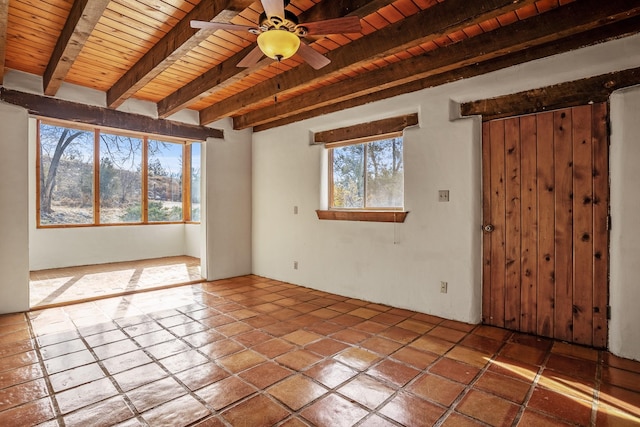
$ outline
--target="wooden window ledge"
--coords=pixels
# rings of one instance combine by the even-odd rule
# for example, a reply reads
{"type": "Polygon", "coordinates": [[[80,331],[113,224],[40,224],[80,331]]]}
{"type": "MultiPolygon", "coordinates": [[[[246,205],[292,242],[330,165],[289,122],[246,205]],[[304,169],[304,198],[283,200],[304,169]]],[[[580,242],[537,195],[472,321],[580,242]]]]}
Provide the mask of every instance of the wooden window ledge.
{"type": "Polygon", "coordinates": [[[387,222],[398,223],[403,223],[408,213],[407,211],[362,211],[356,210],[352,211],[342,210],[316,210],[319,220],[332,220],[355,221],[387,222]]]}

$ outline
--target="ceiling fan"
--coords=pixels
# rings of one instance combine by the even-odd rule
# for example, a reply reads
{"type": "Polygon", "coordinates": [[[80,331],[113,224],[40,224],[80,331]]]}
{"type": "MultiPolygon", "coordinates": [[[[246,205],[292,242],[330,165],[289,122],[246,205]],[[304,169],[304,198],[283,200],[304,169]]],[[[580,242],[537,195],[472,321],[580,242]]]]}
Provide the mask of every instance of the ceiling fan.
{"type": "Polygon", "coordinates": [[[309,36],[315,36],[342,33],[356,33],[362,30],[360,19],[356,16],[350,16],[300,24],[295,14],[284,9],[290,0],[261,0],[264,10],[260,16],[258,26],[254,27],[227,23],[200,21],[191,20],[191,28],[214,30],[247,31],[258,36],[257,41],[258,45],[236,65],[240,67],[249,67],[254,65],[265,55],[279,62],[292,56],[297,52],[313,69],[319,69],[329,64],[330,60],[315,50],[300,39],[309,36]]]}

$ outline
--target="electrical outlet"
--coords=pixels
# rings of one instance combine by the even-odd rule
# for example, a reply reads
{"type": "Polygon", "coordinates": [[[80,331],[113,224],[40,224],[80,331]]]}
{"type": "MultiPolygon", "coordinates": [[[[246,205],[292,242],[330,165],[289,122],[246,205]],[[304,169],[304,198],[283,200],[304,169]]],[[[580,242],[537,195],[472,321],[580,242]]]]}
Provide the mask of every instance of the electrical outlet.
{"type": "Polygon", "coordinates": [[[448,202],[449,200],[449,190],[439,190],[438,195],[440,203],[441,202],[448,202]]]}
{"type": "Polygon", "coordinates": [[[444,281],[441,281],[440,284],[440,292],[443,293],[447,293],[448,283],[444,281]]]}
{"type": "Polygon", "coordinates": [[[298,268],[298,263],[299,262],[295,261],[293,263],[293,267],[296,271],[298,268]]]}
{"type": "Polygon", "coordinates": [[[294,206],[293,209],[294,216],[295,215],[299,214],[298,213],[298,206],[294,206]]]}

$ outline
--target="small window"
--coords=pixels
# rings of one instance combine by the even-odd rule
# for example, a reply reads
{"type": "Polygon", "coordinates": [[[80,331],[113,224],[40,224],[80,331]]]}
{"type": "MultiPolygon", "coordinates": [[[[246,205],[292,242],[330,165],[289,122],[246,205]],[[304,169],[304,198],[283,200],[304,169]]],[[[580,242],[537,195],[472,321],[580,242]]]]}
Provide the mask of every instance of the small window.
{"type": "Polygon", "coordinates": [[[369,210],[402,209],[404,204],[403,190],[404,186],[403,139],[401,133],[384,138],[362,143],[341,145],[337,144],[329,149],[330,167],[330,209],[352,209],[369,210]]]}

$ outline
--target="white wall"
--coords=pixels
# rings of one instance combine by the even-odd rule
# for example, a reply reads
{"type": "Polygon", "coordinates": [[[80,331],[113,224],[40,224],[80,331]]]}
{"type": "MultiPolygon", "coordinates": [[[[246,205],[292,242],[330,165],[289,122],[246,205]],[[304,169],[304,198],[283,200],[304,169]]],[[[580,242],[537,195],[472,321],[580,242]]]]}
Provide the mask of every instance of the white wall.
{"type": "Polygon", "coordinates": [[[184,255],[192,256],[197,258],[201,256],[201,224],[185,224],[184,229],[184,255]]]}
{"type": "Polygon", "coordinates": [[[0,170],[0,273],[0,314],[27,310],[29,306],[29,291],[28,287],[29,275],[28,252],[28,172],[26,166],[28,159],[27,128],[28,118],[26,111],[20,108],[0,103],[0,170]]]}
{"type": "Polygon", "coordinates": [[[480,320],[479,292],[480,256],[480,184],[476,177],[480,175],[480,134],[477,120],[469,119],[453,122],[449,120],[449,98],[445,90],[401,96],[384,102],[255,134],[253,147],[254,159],[254,225],[253,273],[328,291],[474,323],[480,320]],[[404,224],[318,220],[314,210],[324,206],[325,149],[309,145],[309,131],[337,127],[344,124],[364,122],[407,112],[420,112],[420,127],[405,130],[405,207],[409,212],[404,224]],[[450,203],[438,203],[438,190],[450,190],[450,203]],[[440,294],[440,281],[448,281],[448,294],[440,294]],[[293,269],[293,261],[298,261],[298,270],[293,269]],[[299,214],[294,216],[294,206],[298,206],[299,214]]]}
{"type": "Polygon", "coordinates": [[[206,184],[201,205],[203,222],[201,231],[205,237],[202,249],[203,254],[202,275],[209,280],[233,277],[252,273],[251,256],[252,237],[251,220],[252,205],[251,196],[252,189],[251,184],[251,131],[233,131],[230,118],[213,124],[212,127],[223,129],[224,139],[209,138],[202,146],[202,156],[203,160],[202,177],[206,184]]]}
{"type": "Polygon", "coordinates": [[[186,255],[185,240],[185,224],[126,226],[89,227],[42,229],[35,229],[35,223],[31,223],[30,231],[29,268],[34,270],[125,261],[182,255],[186,255]]]}
{"type": "Polygon", "coordinates": [[[613,94],[611,98],[611,144],[610,148],[611,178],[611,207],[612,225],[610,247],[610,304],[612,308],[612,317],[610,323],[610,348],[612,352],[624,357],[640,360],[640,310],[638,306],[640,298],[640,175],[640,85],[613,94]]]}
{"type": "MultiPolygon", "coordinates": [[[[450,121],[452,103],[501,95],[637,66],[640,61],[640,35],[513,67],[486,75],[410,94],[254,134],[253,141],[253,273],[345,295],[411,309],[476,324],[481,318],[481,135],[479,118],[450,121]],[[318,220],[314,211],[323,206],[323,172],[326,165],[323,148],[309,145],[310,133],[392,116],[413,111],[420,112],[420,127],[407,130],[405,137],[405,204],[409,214],[404,224],[368,223],[318,220]],[[450,190],[450,203],[437,202],[437,193],[441,188],[450,190]],[[449,282],[449,293],[440,294],[440,280],[449,282]],[[293,215],[293,206],[299,206],[299,215],[293,215]],[[293,261],[298,261],[299,269],[293,270],[293,261]]],[[[611,240],[630,249],[624,260],[612,261],[612,305],[618,319],[611,321],[610,330],[612,349],[629,357],[640,358],[638,328],[631,333],[631,325],[640,324],[640,311],[631,306],[640,293],[632,277],[638,277],[639,245],[628,231],[640,228],[637,212],[640,200],[638,195],[625,201],[625,220],[618,230],[626,236],[626,241],[611,240]],[[627,275],[620,281],[613,274],[617,268],[627,275]],[[632,341],[623,349],[618,343],[632,341]]],[[[636,144],[637,157],[612,153],[612,169],[624,174],[625,188],[636,193],[640,177],[635,166],[640,160],[640,144],[636,144]]],[[[639,101],[635,98],[613,110],[612,115],[625,111],[625,115],[617,118],[620,128],[634,127],[624,141],[628,144],[640,133],[637,114],[639,101]]],[[[612,198],[617,198],[618,184],[612,179],[612,198]]],[[[612,244],[612,257],[619,257],[612,244]]]]}

